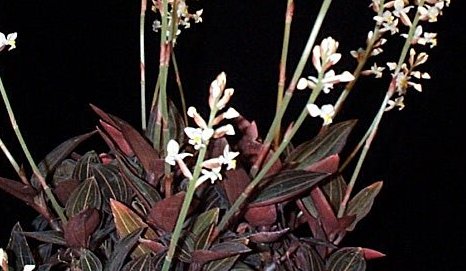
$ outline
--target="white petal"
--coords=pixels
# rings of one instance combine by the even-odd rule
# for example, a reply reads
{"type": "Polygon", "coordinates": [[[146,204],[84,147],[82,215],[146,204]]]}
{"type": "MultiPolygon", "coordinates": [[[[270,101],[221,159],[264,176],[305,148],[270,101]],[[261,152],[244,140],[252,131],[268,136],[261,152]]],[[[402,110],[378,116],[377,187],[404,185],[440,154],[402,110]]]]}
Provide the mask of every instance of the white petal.
{"type": "Polygon", "coordinates": [[[304,78],[300,78],[298,82],[297,87],[298,90],[302,90],[306,88],[307,88],[308,84],[308,80],[304,78]]]}
{"type": "Polygon", "coordinates": [[[320,109],[317,105],[313,104],[308,104],[306,105],[307,109],[312,117],[316,117],[320,115],[321,114],[321,110],[320,109]]]}

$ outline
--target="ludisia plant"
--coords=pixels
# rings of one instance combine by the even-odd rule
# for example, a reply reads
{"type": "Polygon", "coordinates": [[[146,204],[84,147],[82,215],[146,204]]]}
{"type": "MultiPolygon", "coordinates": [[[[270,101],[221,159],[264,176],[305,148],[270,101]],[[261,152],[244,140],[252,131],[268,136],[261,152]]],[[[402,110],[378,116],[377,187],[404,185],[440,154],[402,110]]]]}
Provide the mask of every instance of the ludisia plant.
{"type": "MultiPolygon", "coordinates": [[[[29,168],[20,166],[6,146],[12,143],[0,141],[0,147],[17,174],[17,180],[0,177],[0,187],[38,212],[32,226],[34,231],[25,231],[19,222],[12,228],[10,240],[0,251],[0,267],[4,270],[207,270],[366,270],[366,261],[385,256],[384,252],[360,246],[341,246],[342,241],[369,212],[382,186],[382,180],[372,183],[358,191],[354,191],[356,181],[384,115],[394,109],[403,110],[406,95],[412,90],[422,92],[421,82],[431,76],[421,68],[428,59],[427,51],[436,45],[437,34],[423,30],[440,17],[450,0],[372,0],[369,6],[373,11],[373,28],[369,29],[362,48],[349,52],[355,59],[353,71],[342,71],[338,64],[342,57],[337,39],[319,31],[333,1],[323,1],[300,58],[292,74],[286,74],[294,1],[287,0],[275,114],[268,132],[259,131],[254,120],[249,120],[236,110],[231,99],[236,90],[229,83],[227,73],[220,71],[212,80],[208,92],[208,114],[204,115],[193,106],[186,107],[181,78],[175,56],[177,37],[193,23],[201,23],[203,10],[191,10],[185,0],[153,0],[151,12],[146,10],[148,3],[142,0],[140,17],[141,127],[137,127],[91,103],[91,107],[100,119],[96,129],[76,136],[59,145],[37,164],[31,155],[17,123],[2,81],[0,91],[15,134],[28,161],[29,168]],[[379,108],[366,131],[353,147],[346,144],[358,122],[354,119],[334,121],[361,76],[374,76],[388,83],[379,108]],[[147,11],[157,16],[152,28],[160,34],[159,63],[157,82],[150,108],[146,108],[145,27],[147,11]],[[295,120],[287,124],[284,117],[295,91],[308,92],[307,101],[295,120]],[[293,139],[305,122],[318,122],[322,125],[316,133],[301,143],[293,139]],[[96,135],[108,151],[99,153],[92,149],[82,153],[76,152],[78,145],[96,135]],[[388,63],[376,63],[387,42],[398,43],[400,49],[390,52],[388,63]],[[173,66],[179,94],[168,88],[169,66],[173,66]],[[323,104],[319,98],[330,92],[338,93],[337,100],[323,104]],[[173,97],[182,97],[179,103],[173,102],[173,97]],[[308,62],[313,70],[304,71],[308,62]]],[[[0,51],[12,50],[21,35],[0,33],[0,51]]]]}

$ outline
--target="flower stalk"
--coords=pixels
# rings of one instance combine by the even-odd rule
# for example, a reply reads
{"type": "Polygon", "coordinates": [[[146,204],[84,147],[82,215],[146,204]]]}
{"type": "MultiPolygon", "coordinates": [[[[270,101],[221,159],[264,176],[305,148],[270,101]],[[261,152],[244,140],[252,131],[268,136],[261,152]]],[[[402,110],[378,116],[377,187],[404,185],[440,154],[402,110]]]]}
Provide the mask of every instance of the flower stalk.
{"type": "Polygon", "coordinates": [[[53,208],[61,220],[66,224],[67,220],[63,212],[63,208],[59,204],[47,183],[46,182],[44,177],[35,163],[25,142],[15,118],[14,114],[1,78],[0,79],[0,92],[4,103],[13,129],[23,151],[32,169],[33,173],[37,178],[45,193],[47,197],[51,202],[53,208]]]}
{"type": "MultiPolygon", "coordinates": [[[[420,18],[419,8],[409,29],[409,31],[399,57],[397,65],[393,74],[394,74],[386,94],[372,124],[363,138],[364,142],[364,147],[361,153],[346,190],[338,211],[337,217],[341,218],[344,214],[353,188],[358,177],[363,163],[374,139],[387,106],[396,89],[396,76],[399,72],[405,60],[412,43],[415,31],[420,18]]],[[[419,0],[418,7],[423,7],[425,0],[419,0]]],[[[356,148],[359,148],[363,145],[361,141],[356,148]]],[[[348,159],[344,164],[345,166],[349,161],[348,159]]],[[[353,155],[348,158],[351,159],[353,155]]]]}
{"type": "Polygon", "coordinates": [[[317,36],[319,32],[332,0],[324,0],[321,7],[314,24],[304,49],[300,59],[293,75],[286,91],[280,107],[278,111],[277,111],[264,141],[263,146],[256,162],[252,167],[250,171],[250,174],[253,178],[257,173],[271,146],[272,141],[279,126],[296,87],[298,81],[302,73],[311,53],[317,36]]]}

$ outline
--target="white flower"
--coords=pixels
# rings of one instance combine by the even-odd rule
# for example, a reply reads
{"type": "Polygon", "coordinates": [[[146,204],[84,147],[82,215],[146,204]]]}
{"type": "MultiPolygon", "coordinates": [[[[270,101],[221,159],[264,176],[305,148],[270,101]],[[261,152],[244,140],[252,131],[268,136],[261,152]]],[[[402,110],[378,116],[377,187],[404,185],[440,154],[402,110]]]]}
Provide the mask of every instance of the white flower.
{"type": "Polygon", "coordinates": [[[203,147],[206,147],[206,144],[209,139],[213,136],[214,132],[214,130],[209,128],[205,129],[198,128],[186,127],[184,130],[186,134],[189,138],[188,143],[194,146],[195,149],[198,150],[203,147]]]}
{"type": "Polygon", "coordinates": [[[173,166],[176,164],[176,161],[181,160],[189,156],[193,156],[192,154],[188,153],[179,153],[180,146],[179,145],[175,140],[170,140],[167,145],[167,155],[165,158],[165,162],[173,166]]]}
{"type": "Polygon", "coordinates": [[[229,145],[226,145],[223,152],[223,155],[219,157],[220,162],[223,164],[227,165],[227,170],[234,169],[236,168],[236,160],[233,158],[236,158],[239,154],[239,152],[230,152],[229,147],[229,145]]]}
{"type": "Polygon", "coordinates": [[[231,119],[235,118],[239,116],[239,113],[233,108],[228,108],[228,110],[227,111],[223,113],[223,118],[227,119],[231,119]]]}
{"type": "Polygon", "coordinates": [[[214,138],[219,138],[224,136],[225,135],[235,135],[235,131],[233,126],[231,124],[227,124],[227,125],[222,126],[216,129],[213,135],[214,138]]]}
{"type": "Polygon", "coordinates": [[[332,104],[323,105],[320,109],[317,105],[313,104],[309,104],[308,103],[307,108],[311,116],[314,117],[320,116],[324,121],[323,125],[327,125],[332,123],[332,119],[335,114],[334,108],[332,104]]]}
{"type": "Polygon", "coordinates": [[[33,271],[35,269],[35,265],[25,265],[23,269],[23,271],[33,271]]]}
{"type": "MultiPolygon", "coordinates": [[[[335,74],[334,70],[329,70],[331,71],[326,72],[323,79],[322,78],[323,89],[322,89],[324,93],[329,93],[331,88],[332,89],[333,89],[333,85],[339,83],[344,82],[348,82],[354,80],[354,77],[350,72],[346,71],[338,75],[335,74]]],[[[317,77],[309,76],[307,82],[309,88],[314,89],[316,86],[318,81],[317,77]]]]}
{"type": "Polygon", "coordinates": [[[198,186],[207,180],[211,179],[210,180],[212,184],[217,180],[222,180],[222,176],[220,173],[221,167],[216,167],[210,170],[204,169],[203,168],[201,172],[202,174],[198,179],[196,183],[196,187],[198,186]]]}
{"type": "Polygon", "coordinates": [[[3,270],[8,270],[8,256],[6,252],[1,247],[0,249],[0,266],[2,269],[3,270]]]}
{"type": "Polygon", "coordinates": [[[10,46],[9,51],[15,48],[16,48],[16,44],[17,32],[11,33],[6,36],[2,33],[0,31],[0,51],[2,51],[3,50],[5,46],[10,46]]]}

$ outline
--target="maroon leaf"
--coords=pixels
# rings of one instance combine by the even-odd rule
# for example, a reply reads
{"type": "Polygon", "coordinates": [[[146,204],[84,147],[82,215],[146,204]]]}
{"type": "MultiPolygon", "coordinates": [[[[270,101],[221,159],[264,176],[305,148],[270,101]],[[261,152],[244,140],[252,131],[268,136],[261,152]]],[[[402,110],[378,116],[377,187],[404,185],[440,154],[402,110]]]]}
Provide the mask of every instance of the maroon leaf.
{"type": "Polygon", "coordinates": [[[37,192],[30,186],[17,181],[1,177],[0,178],[0,188],[2,189],[6,192],[23,201],[27,204],[33,206],[35,206],[34,198],[37,194],[37,192]]]}
{"type": "Polygon", "coordinates": [[[338,169],[340,159],[338,154],[334,154],[312,164],[306,168],[306,170],[315,172],[328,173],[335,173],[338,169]]]}
{"type": "Polygon", "coordinates": [[[229,257],[243,253],[247,253],[251,251],[251,249],[245,245],[239,242],[227,241],[229,242],[224,242],[213,245],[210,250],[197,250],[193,251],[192,256],[192,261],[197,262],[203,264],[210,261],[223,259],[229,257]]]}
{"type": "Polygon", "coordinates": [[[92,208],[87,208],[76,215],[70,218],[70,219],[64,228],[64,237],[68,245],[73,248],[87,248],[89,244],[89,240],[91,235],[93,234],[100,222],[100,217],[99,213],[96,209],[92,208]]]}
{"type": "Polygon", "coordinates": [[[253,226],[267,226],[271,225],[276,221],[277,217],[277,213],[276,208],[274,204],[271,205],[255,207],[248,208],[244,215],[245,219],[253,226]]]}
{"type": "Polygon", "coordinates": [[[129,144],[126,140],[121,131],[115,127],[101,120],[100,123],[103,128],[110,137],[111,139],[125,155],[130,157],[134,156],[134,152],[129,144]]]}
{"type": "Polygon", "coordinates": [[[316,186],[311,189],[310,196],[312,200],[314,206],[316,210],[319,215],[318,219],[319,219],[327,236],[333,235],[338,228],[339,230],[339,224],[335,214],[331,206],[322,192],[319,187],[316,186]]]}
{"type": "Polygon", "coordinates": [[[365,259],[368,260],[384,257],[386,256],[385,254],[375,250],[367,248],[362,248],[362,249],[364,256],[365,259]]]}
{"type": "Polygon", "coordinates": [[[225,172],[226,179],[222,183],[223,187],[225,191],[230,204],[233,204],[240,195],[248,185],[250,182],[250,178],[247,173],[243,168],[237,168],[234,170],[230,170],[225,172]]]}
{"type": "Polygon", "coordinates": [[[248,236],[248,239],[253,242],[258,243],[267,243],[274,242],[276,241],[289,232],[289,228],[287,228],[282,230],[269,232],[260,232],[254,233],[248,236]]]}
{"type": "Polygon", "coordinates": [[[143,166],[147,175],[146,178],[149,183],[154,184],[163,173],[163,166],[162,168],[155,162],[159,160],[159,155],[157,152],[141,134],[130,125],[124,121],[120,120],[119,125],[125,138],[128,142],[137,157],[143,166]]]}
{"type": "Polygon", "coordinates": [[[54,194],[56,195],[58,200],[61,204],[65,205],[67,201],[70,197],[74,190],[79,186],[80,182],[80,181],[74,179],[70,179],[70,180],[61,181],[57,183],[53,190],[54,194]]]}
{"type": "Polygon", "coordinates": [[[104,121],[108,123],[114,127],[118,127],[117,123],[114,121],[113,116],[110,115],[105,112],[96,106],[92,104],[90,104],[90,105],[94,112],[96,112],[104,121]]]}
{"type": "Polygon", "coordinates": [[[164,199],[156,203],[152,208],[148,216],[147,221],[151,224],[167,232],[172,232],[176,223],[185,196],[185,192],[180,192],[172,196],[164,199]]]}

